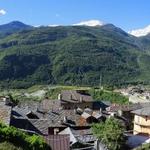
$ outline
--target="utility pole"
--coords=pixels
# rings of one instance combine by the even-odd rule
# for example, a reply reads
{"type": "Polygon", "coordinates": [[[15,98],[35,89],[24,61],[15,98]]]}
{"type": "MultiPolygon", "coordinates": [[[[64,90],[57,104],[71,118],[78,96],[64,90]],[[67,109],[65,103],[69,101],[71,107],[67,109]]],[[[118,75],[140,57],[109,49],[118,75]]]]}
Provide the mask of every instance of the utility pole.
{"type": "Polygon", "coordinates": [[[103,87],[102,86],[102,74],[100,74],[99,85],[99,89],[100,91],[103,87]]]}

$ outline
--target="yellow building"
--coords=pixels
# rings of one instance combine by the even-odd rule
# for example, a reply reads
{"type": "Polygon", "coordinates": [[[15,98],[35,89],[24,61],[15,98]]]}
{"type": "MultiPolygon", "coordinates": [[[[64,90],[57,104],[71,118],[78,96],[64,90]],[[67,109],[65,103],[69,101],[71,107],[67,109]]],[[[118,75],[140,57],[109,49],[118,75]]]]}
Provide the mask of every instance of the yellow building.
{"type": "Polygon", "coordinates": [[[135,113],[134,118],[134,127],[133,132],[135,135],[138,134],[142,135],[146,135],[150,136],[150,107],[144,107],[146,108],[139,109],[132,112],[134,115],[135,113]]]}

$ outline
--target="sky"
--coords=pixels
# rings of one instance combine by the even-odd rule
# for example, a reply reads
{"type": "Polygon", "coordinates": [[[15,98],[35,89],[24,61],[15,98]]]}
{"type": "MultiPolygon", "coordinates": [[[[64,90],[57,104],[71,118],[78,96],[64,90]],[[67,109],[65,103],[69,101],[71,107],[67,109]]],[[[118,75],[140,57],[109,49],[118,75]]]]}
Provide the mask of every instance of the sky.
{"type": "Polygon", "coordinates": [[[125,31],[129,31],[135,29],[144,27],[150,24],[150,0],[0,0],[0,24],[7,23],[16,20],[32,25],[36,26],[41,25],[70,25],[84,21],[91,20],[99,20],[106,23],[111,23],[125,30],[125,31]]]}

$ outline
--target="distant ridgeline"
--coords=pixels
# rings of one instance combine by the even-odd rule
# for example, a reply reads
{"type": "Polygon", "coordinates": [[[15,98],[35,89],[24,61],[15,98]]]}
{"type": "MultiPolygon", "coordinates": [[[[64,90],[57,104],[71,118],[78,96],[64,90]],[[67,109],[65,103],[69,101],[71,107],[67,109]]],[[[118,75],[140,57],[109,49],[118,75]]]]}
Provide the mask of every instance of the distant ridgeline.
{"type": "Polygon", "coordinates": [[[29,26],[17,21],[4,25],[0,25],[0,83],[1,87],[12,87],[21,88],[28,87],[35,84],[55,84],[78,85],[94,85],[96,86],[100,84],[107,85],[114,85],[119,86],[129,84],[139,84],[137,83],[149,84],[150,78],[149,74],[150,72],[150,56],[149,52],[150,44],[150,36],[141,37],[139,38],[132,36],[111,24],[107,24],[103,26],[90,27],[86,26],[69,26],[47,27],[39,27],[37,28],[29,26]]]}

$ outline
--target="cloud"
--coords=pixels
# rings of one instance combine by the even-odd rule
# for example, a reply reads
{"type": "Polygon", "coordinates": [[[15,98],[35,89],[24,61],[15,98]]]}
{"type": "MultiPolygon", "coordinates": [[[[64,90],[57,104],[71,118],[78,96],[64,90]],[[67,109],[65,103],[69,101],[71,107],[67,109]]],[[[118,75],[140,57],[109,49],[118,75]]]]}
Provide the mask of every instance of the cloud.
{"type": "Polygon", "coordinates": [[[142,29],[138,29],[129,31],[128,33],[137,37],[144,36],[150,33],[150,25],[142,29]]]}
{"type": "Polygon", "coordinates": [[[50,27],[54,27],[61,26],[56,24],[51,24],[47,26],[50,27]]]}
{"type": "Polygon", "coordinates": [[[75,24],[72,25],[77,26],[94,26],[92,27],[97,26],[101,26],[105,24],[101,21],[97,20],[89,20],[87,21],[83,21],[79,23],[75,24]]]}
{"type": "Polygon", "coordinates": [[[7,14],[5,13],[7,12],[3,9],[0,9],[0,16],[7,14]]]}

